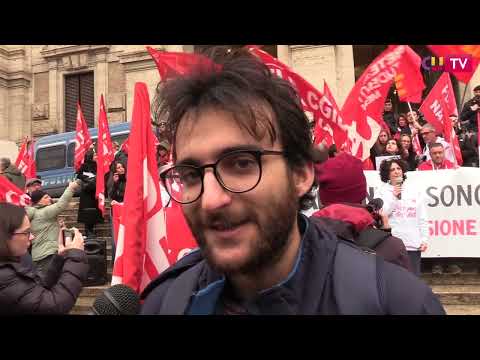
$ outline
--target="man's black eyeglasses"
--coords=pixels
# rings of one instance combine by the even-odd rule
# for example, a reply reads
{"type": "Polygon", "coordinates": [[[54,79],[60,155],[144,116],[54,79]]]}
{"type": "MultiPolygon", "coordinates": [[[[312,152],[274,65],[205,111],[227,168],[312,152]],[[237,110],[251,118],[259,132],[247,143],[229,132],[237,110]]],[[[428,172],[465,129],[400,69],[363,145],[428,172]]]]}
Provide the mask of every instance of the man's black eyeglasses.
{"type": "Polygon", "coordinates": [[[212,168],[216,178],[223,188],[234,193],[243,193],[253,190],[260,182],[262,175],[262,164],[261,157],[267,155],[285,155],[284,151],[262,150],[235,150],[225,154],[214,163],[201,166],[187,165],[178,165],[170,168],[163,172],[160,176],[167,191],[173,200],[179,203],[184,204],[192,203],[200,198],[204,190],[204,181],[205,169],[212,168]]]}

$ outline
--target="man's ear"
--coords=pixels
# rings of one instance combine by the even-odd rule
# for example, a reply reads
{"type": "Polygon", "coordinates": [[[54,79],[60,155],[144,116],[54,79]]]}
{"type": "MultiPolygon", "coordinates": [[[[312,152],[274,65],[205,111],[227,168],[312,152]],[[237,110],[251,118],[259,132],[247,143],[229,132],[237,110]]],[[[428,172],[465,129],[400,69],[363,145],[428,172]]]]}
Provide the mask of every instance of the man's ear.
{"type": "Polygon", "coordinates": [[[314,167],[312,162],[309,162],[304,165],[293,168],[293,178],[297,196],[300,198],[310,190],[313,184],[314,180],[314,167]]]}

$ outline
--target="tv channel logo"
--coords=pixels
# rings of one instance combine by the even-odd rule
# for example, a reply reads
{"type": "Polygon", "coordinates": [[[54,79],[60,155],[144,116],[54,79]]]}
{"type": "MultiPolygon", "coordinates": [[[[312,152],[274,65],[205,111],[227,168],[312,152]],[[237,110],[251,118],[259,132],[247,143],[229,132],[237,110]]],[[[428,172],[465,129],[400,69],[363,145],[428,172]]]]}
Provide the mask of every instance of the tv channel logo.
{"type": "Polygon", "coordinates": [[[422,60],[422,68],[428,71],[434,71],[457,72],[472,72],[473,68],[472,59],[472,55],[448,55],[446,56],[436,57],[432,56],[424,57],[422,60]]]}

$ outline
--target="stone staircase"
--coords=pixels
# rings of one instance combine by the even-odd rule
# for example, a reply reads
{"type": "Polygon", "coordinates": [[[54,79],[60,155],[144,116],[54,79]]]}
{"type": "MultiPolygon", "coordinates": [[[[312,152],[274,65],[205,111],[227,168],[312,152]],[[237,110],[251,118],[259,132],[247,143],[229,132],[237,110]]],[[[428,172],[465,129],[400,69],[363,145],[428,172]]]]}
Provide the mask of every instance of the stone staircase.
{"type": "MultiPolygon", "coordinates": [[[[480,315],[480,275],[474,261],[466,264],[459,264],[465,271],[457,275],[447,274],[435,275],[431,273],[428,265],[429,259],[422,262],[422,279],[430,285],[434,291],[439,297],[448,315],[480,315]]],[[[111,245],[110,208],[109,203],[106,203],[106,211],[105,222],[102,224],[98,224],[95,228],[96,237],[107,240],[107,256],[108,282],[101,286],[84,287],[74,307],[70,313],[76,315],[87,314],[93,304],[95,298],[110,286],[111,275],[113,266],[111,245]]],[[[74,226],[83,232],[84,228],[83,224],[77,224],[78,198],[74,198],[67,209],[60,215],[64,220],[68,228],[74,226]]],[[[478,262],[480,267],[480,258],[478,262]]]]}

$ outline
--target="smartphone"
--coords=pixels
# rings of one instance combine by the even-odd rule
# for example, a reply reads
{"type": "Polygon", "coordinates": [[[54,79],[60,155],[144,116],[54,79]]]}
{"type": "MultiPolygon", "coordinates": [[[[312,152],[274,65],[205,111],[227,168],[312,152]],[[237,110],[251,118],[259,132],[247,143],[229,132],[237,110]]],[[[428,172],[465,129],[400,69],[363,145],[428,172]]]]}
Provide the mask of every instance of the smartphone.
{"type": "Polygon", "coordinates": [[[72,242],[73,240],[74,235],[74,231],[69,229],[62,229],[62,231],[63,245],[66,246],[66,244],[72,242]]]}

